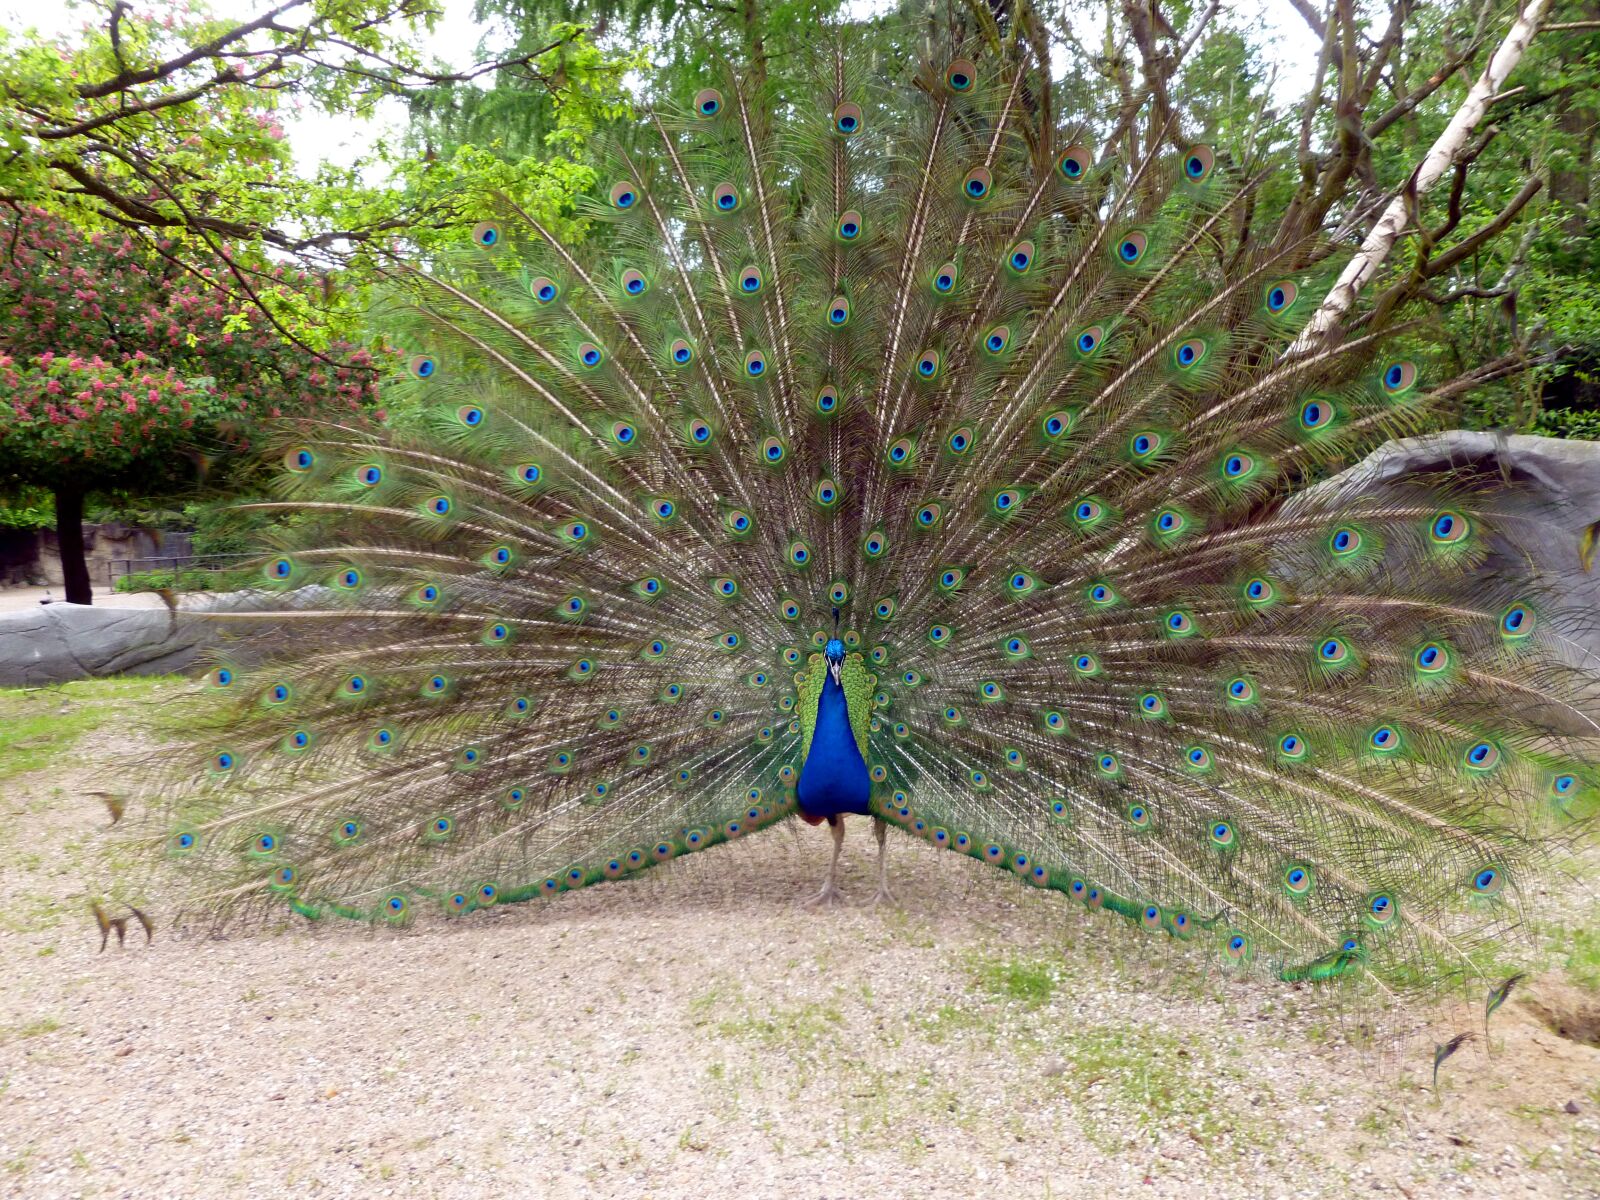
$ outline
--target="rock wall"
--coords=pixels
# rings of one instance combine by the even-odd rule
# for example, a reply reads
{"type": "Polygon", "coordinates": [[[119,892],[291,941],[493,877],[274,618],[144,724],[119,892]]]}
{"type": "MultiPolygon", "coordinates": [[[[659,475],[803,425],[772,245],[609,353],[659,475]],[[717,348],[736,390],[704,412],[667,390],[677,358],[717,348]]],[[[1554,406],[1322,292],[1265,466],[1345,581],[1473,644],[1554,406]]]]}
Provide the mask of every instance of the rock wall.
{"type": "Polygon", "coordinates": [[[1600,522],[1600,443],[1514,435],[1455,431],[1386,443],[1354,467],[1320,485],[1315,491],[1333,490],[1351,497],[1381,492],[1448,471],[1475,492],[1475,502],[1487,502],[1498,534],[1486,570],[1517,560],[1533,564],[1556,605],[1568,617],[1566,650],[1569,663],[1600,674],[1600,551],[1586,570],[1579,555],[1586,529],[1600,522]]]}
{"type": "MultiPolygon", "coordinates": [[[[112,563],[118,559],[147,558],[163,556],[187,556],[192,552],[189,533],[147,529],[113,522],[84,527],[87,558],[91,584],[96,592],[111,590],[112,563]]],[[[61,587],[63,580],[57,537],[53,530],[0,530],[0,586],[38,586],[61,587]]],[[[134,564],[134,570],[153,570],[165,565],[158,563],[134,564]]]]}

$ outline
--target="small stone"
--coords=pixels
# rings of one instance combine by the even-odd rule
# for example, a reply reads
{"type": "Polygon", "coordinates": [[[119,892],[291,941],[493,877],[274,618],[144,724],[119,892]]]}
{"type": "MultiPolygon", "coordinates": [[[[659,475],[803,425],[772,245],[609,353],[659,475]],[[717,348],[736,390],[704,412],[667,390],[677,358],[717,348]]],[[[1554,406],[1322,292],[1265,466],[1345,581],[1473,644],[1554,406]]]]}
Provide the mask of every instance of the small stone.
{"type": "Polygon", "coordinates": [[[1563,1111],[1568,1114],[1573,1115],[1578,1115],[1580,1111],[1579,1105],[1574,1100],[1568,1100],[1564,1106],[1563,1111]]]}

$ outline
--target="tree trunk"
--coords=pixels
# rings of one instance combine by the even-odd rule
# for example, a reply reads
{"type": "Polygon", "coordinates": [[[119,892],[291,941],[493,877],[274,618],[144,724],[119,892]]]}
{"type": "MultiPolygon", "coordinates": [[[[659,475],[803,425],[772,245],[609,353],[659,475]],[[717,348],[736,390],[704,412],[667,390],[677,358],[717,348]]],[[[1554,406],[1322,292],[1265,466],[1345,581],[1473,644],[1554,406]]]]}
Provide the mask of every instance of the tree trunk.
{"type": "Polygon", "coordinates": [[[55,492],[56,526],[59,553],[62,565],[66,602],[87,605],[92,604],[92,591],[85,553],[83,526],[84,493],[80,490],[59,489],[55,492]]]}

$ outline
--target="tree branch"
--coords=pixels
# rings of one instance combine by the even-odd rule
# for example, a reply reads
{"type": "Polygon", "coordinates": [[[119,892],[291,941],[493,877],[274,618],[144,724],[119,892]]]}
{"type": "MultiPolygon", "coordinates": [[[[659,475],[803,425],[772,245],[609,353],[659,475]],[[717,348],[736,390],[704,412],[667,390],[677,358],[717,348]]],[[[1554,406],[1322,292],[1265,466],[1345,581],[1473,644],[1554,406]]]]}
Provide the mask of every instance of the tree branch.
{"type": "Polygon", "coordinates": [[[1459,109],[1413,173],[1405,189],[1391,200],[1358,251],[1291,348],[1290,354],[1302,352],[1329,334],[1353,305],[1359,291],[1377,271],[1407,223],[1408,196],[1419,198],[1438,181],[1486,110],[1488,99],[1498,91],[1533,39],[1547,0],[1529,0],[1459,109]]]}
{"type": "Polygon", "coordinates": [[[286,2],[249,22],[233,27],[212,40],[156,66],[139,70],[124,70],[112,77],[95,84],[82,84],[75,89],[81,99],[103,98],[139,84],[158,81],[205,59],[219,57],[227,47],[251,34],[272,26],[276,17],[295,8],[305,5],[310,0],[286,0],[286,2]]]}

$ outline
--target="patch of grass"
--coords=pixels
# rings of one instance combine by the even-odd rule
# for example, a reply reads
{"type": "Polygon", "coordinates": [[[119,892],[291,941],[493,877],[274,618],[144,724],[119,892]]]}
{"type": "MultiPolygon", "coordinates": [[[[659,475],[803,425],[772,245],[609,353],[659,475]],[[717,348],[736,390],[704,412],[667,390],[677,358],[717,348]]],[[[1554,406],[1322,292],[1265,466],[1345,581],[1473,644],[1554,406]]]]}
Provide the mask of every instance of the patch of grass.
{"type": "Polygon", "coordinates": [[[0,689],[0,781],[51,766],[60,766],[64,755],[86,734],[116,721],[130,726],[137,718],[142,724],[149,714],[149,702],[178,682],[174,677],[158,676],[140,677],[127,676],[82,681],[40,689],[0,689]]]}
{"type": "Polygon", "coordinates": [[[944,1003],[929,1012],[913,1016],[912,1021],[928,1042],[942,1044],[954,1038],[960,1038],[981,1030],[992,1030],[992,1023],[979,1012],[944,1003]]]}
{"type": "Polygon", "coordinates": [[[0,1031],[0,1043],[23,1040],[43,1036],[61,1029],[60,1022],[53,1017],[44,1017],[23,1025],[0,1031]]]}
{"type": "MultiPolygon", "coordinates": [[[[1265,1144],[1269,1133],[1248,1124],[1247,1117],[1229,1103],[1240,1089],[1209,1057],[1195,1048],[1195,1040],[1142,1023],[1097,1025],[1072,1032],[1061,1046],[1071,1068],[1067,1092],[1079,1106],[1106,1106],[1122,1119],[1117,1124],[1132,1125],[1147,1134],[1182,1131],[1208,1152],[1224,1137],[1233,1147],[1242,1143],[1265,1144]]],[[[1108,1153],[1121,1149],[1114,1129],[1099,1130],[1096,1120],[1083,1124],[1096,1144],[1108,1153]]]]}
{"type": "Polygon", "coordinates": [[[1016,956],[1002,958],[975,957],[968,962],[968,969],[977,990],[997,999],[1016,1001],[1030,1007],[1039,1007],[1049,1002],[1065,975],[1056,957],[1028,959],[1016,956]]]}
{"type": "Polygon", "coordinates": [[[754,1040],[772,1048],[793,1051],[814,1049],[820,1042],[835,1037],[844,1023],[844,1016],[835,1004],[812,1001],[761,1012],[748,1012],[737,1018],[722,1021],[717,1027],[718,1034],[724,1037],[754,1040]]]}
{"type": "Polygon", "coordinates": [[[1600,927],[1584,926],[1559,931],[1555,936],[1556,953],[1564,959],[1563,965],[1569,981],[1579,987],[1600,992],[1600,927]]]}

